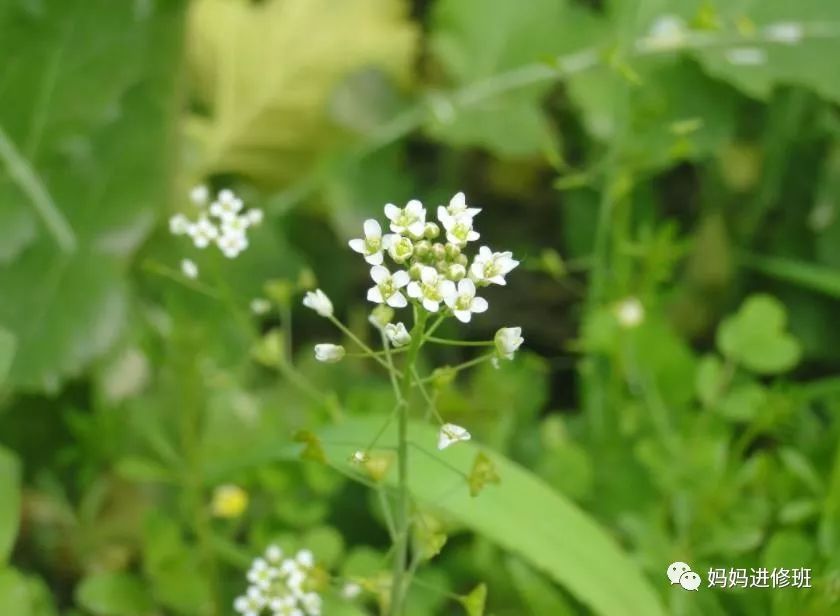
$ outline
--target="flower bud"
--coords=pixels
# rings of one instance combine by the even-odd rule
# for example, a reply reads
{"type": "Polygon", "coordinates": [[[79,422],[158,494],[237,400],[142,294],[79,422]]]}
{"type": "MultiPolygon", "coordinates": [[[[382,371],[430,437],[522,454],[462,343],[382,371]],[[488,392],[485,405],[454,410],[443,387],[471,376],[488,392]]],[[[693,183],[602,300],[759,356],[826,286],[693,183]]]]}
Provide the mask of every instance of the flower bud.
{"type": "Polygon", "coordinates": [[[440,229],[438,225],[433,222],[429,222],[425,224],[424,233],[424,237],[430,240],[437,238],[440,234],[440,229]]]}
{"type": "Polygon", "coordinates": [[[431,243],[426,240],[421,240],[414,245],[414,256],[418,258],[418,259],[422,259],[428,256],[431,250],[431,243]]]}
{"type": "Polygon", "coordinates": [[[397,263],[403,263],[412,256],[414,249],[412,241],[406,237],[402,237],[397,241],[392,243],[388,248],[388,252],[392,259],[397,263]]]}
{"type": "Polygon", "coordinates": [[[457,258],[461,253],[460,247],[455,244],[447,243],[445,247],[446,256],[449,260],[453,260],[457,258]]]}
{"type": "Polygon", "coordinates": [[[327,295],[321,289],[317,289],[313,292],[307,292],[303,300],[303,305],[313,310],[321,316],[325,317],[329,317],[333,315],[333,306],[327,295]]]}
{"type": "Polygon", "coordinates": [[[404,324],[402,322],[395,324],[390,323],[385,326],[384,330],[385,334],[392,345],[397,348],[407,345],[411,342],[411,337],[404,324]]]}
{"type": "Polygon", "coordinates": [[[468,263],[468,259],[466,255],[462,254],[459,254],[455,259],[454,261],[459,264],[465,267],[466,267],[468,263]]]}
{"type": "Polygon", "coordinates": [[[335,363],[341,360],[345,354],[344,346],[325,343],[314,345],[315,358],[319,361],[327,363],[335,363]]]}
{"type": "Polygon", "coordinates": [[[446,250],[444,245],[440,243],[435,243],[432,248],[432,255],[436,261],[444,260],[446,257],[446,250]]]}
{"type": "Polygon", "coordinates": [[[414,263],[409,269],[409,274],[411,279],[417,281],[421,280],[421,273],[424,266],[418,263],[414,263]]]}
{"type": "Polygon", "coordinates": [[[447,271],[447,276],[451,281],[457,282],[461,280],[465,277],[466,273],[466,268],[460,264],[454,263],[449,265],[447,271]]]}
{"type": "Polygon", "coordinates": [[[521,327],[503,327],[498,330],[495,335],[494,340],[497,352],[500,357],[506,359],[513,359],[514,354],[525,340],[521,335],[521,327]]]}
{"type": "Polygon", "coordinates": [[[394,315],[394,310],[386,304],[380,304],[372,310],[368,320],[372,325],[378,329],[383,329],[386,325],[390,323],[394,315]]]}

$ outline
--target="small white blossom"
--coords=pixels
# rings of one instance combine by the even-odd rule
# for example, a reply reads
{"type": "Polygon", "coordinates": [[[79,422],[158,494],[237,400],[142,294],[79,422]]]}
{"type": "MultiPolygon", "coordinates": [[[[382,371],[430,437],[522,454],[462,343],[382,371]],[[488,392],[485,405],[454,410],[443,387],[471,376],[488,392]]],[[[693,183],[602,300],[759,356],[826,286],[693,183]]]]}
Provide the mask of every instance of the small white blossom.
{"type": "Polygon", "coordinates": [[[438,449],[442,450],[458,442],[467,441],[471,439],[471,434],[463,427],[450,423],[445,423],[440,430],[438,440],[438,449]]]}
{"type": "Polygon", "coordinates": [[[318,616],[321,614],[322,604],[322,599],[317,593],[306,593],[299,599],[306,612],[310,616],[318,616]]]}
{"type": "Polygon", "coordinates": [[[778,22],[780,23],[770,24],[764,28],[765,37],[769,40],[780,43],[791,44],[796,44],[800,42],[803,36],[803,29],[802,24],[794,22],[778,22]]]}
{"type": "Polygon", "coordinates": [[[197,185],[190,190],[189,196],[191,201],[197,206],[202,207],[206,205],[209,198],[209,191],[206,185],[197,185]]]}
{"type": "Polygon", "coordinates": [[[505,276],[517,266],[520,262],[512,258],[512,252],[508,251],[504,252],[494,252],[486,246],[481,246],[470,268],[470,277],[478,284],[488,284],[492,283],[502,285],[506,285],[505,276]]]}
{"type": "Polygon", "coordinates": [[[234,602],[234,609],[243,616],[259,616],[260,613],[265,606],[265,600],[260,596],[249,596],[247,595],[236,598],[234,602]]]}
{"type": "Polygon", "coordinates": [[[197,279],[199,272],[198,267],[192,260],[188,259],[183,259],[180,265],[182,274],[186,277],[190,279],[197,279]]]}
{"type": "Polygon", "coordinates": [[[343,585],[341,590],[341,594],[342,598],[350,600],[355,598],[360,595],[362,591],[362,587],[358,584],[354,582],[348,582],[343,585]]]}
{"type": "Polygon", "coordinates": [[[257,226],[261,224],[264,218],[264,214],[262,210],[258,208],[251,208],[244,215],[247,219],[250,226],[257,226]]]}
{"type": "Polygon", "coordinates": [[[394,347],[397,348],[404,346],[410,343],[411,337],[405,326],[402,322],[395,324],[389,323],[384,327],[384,331],[387,338],[394,347]]]}
{"type": "Polygon", "coordinates": [[[385,235],[385,245],[388,251],[389,256],[398,264],[402,264],[411,257],[414,251],[414,246],[411,240],[407,237],[403,237],[393,234],[385,235]]]}
{"type": "Polygon", "coordinates": [[[767,59],[766,53],[763,49],[755,47],[740,47],[730,49],[725,52],[726,59],[733,65],[750,66],[755,66],[765,64],[767,59]]]}
{"type": "Polygon", "coordinates": [[[520,347],[523,343],[524,339],[521,335],[522,330],[521,327],[503,327],[498,330],[495,335],[494,340],[497,352],[499,357],[510,360],[513,359],[514,354],[520,347]]]}
{"type": "Polygon", "coordinates": [[[191,227],[190,222],[184,214],[179,213],[172,216],[169,221],[169,226],[170,232],[174,235],[184,235],[188,233],[191,227]]]}
{"type": "Polygon", "coordinates": [[[465,195],[463,192],[459,192],[451,198],[448,206],[438,206],[437,214],[438,218],[441,222],[448,217],[453,217],[464,216],[471,219],[476,215],[481,212],[481,208],[473,208],[467,207],[465,195]]]}
{"type": "Polygon", "coordinates": [[[431,312],[437,312],[441,301],[443,301],[444,296],[455,292],[455,286],[453,282],[444,278],[436,269],[426,266],[422,266],[420,274],[420,281],[411,281],[408,286],[407,292],[410,297],[421,300],[425,309],[431,312]]]}
{"type": "Polygon", "coordinates": [[[223,220],[227,220],[237,216],[239,212],[243,207],[243,203],[230,189],[223,189],[218,193],[216,201],[211,204],[209,210],[211,215],[223,220]]]}
{"type": "Polygon", "coordinates": [[[217,240],[217,244],[227,258],[235,258],[248,247],[248,242],[245,233],[227,232],[217,240]]]}
{"type": "Polygon", "coordinates": [[[351,456],[350,461],[356,464],[361,464],[366,462],[370,459],[367,453],[360,450],[356,450],[351,456]]]}
{"type": "Polygon", "coordinates": [[[407,233],[419,239],[424,233],[426,211],[422,204],[419,200],[413,199],[408,202],[405,208],[399,208],[393,204],[385,204],[384,209],[385,215],[390,221],[390,229],[395,233],[407,233]]]}
{"type": "Polygon", "coordinates": [[[314,557],[313,553],[309,550],[304,549],[298,551],[294,559],[301,565],[305,567],[310,568],[314,565],[314,557]]]}
{"type": "Polygon", "coordinates": [[[333,306],[329,298],[320,288],[313,292],[307,292],[303,300],[303,305],[313,310],[322,317],[329,317],[333,315],[333,306]]]}
{"type": "Polygon", "coordinates": [[[368,219],[363,223],[364,237],[350,240],[349,245],[352,250],[364,256],[366,262],[372,265],[381,265],[383,261],[383,240],[381,226],[375,219],[368,219]]]}
{"type": "Polygon", "coordinates": [[[283,551],[279,546],[275,545],[270,545],[266,550],[265,557],[266,561],[272,564],[277,565],[282,561],[283,557],[283,551]]]}
{"type": "Polygon", "coordinates": [[[660,50],[677,48],[683,45],[687,40],[689,32],[683,19],[674,15],[664,15],[657,18],[653,23],[646,38],[642,39],[641,44],[643,48],[660,50]]]}
{"type": "Polygon", "coordinates": [[[444,300],[458,320],[465,323],[469,322],[473,313],[484,313],[488,308],[488,304],[486,300],[479,297],[475,297],[476,289],[475,283],[469,279],[464,279],[458,282],[457,289],[451,288],[455,285],[447,286],[444,300]]]}
{"type": "Polygon", "coordinates": [[[271,302],[264,298],[254,298],[250,303],[250,308],[252,312],[256,315],[263,315],[268,313],[271,309],[271,302]]]}
{"type": "Polygon", "coordinates": [[[385,266],[377,265],[371,268],[371,277],[376,284],[375,286],[370,288],[367,293],[367,299],[372,302],[379,303],[385,303],[394,308],[401,308],[407,306],[407,300],[400,290],[402,288],[409,284],[410,278],[408,272],[401,270],[394,272],[392,275],[385,266]]]}
{"type": "Polygon", "coordinates": [[[636,327],[643,322],[645,313],[642,303],[635,297],[631,297],[623,300],[616,305],[615,310],[615,314],[618,321],[621,326],[626,329],[631,329],[636,327]]]}
{"type": "Polygon", "coordinates": [[[202,216],[196,223],[189,225],[187,232],[192,239],[195,246],[201,249],[205,248],[214,240],[219,237],[219,229],[206,217],[202,216]]]}
{"type": "Polygon", "coordinates": [[[457,246],[464,246],[469,242],[479,239],[480,235],[473,228],[473,218],[464,212],[453,217],[444,211],[444,215],[440,220],[446,232],[446,237],[448,241],[457,246]]]}
{"type": "Polygon", "coordinates": [[[314,345],[314,351],[316,359],[321,362],[330,363],[335,363],[340,361],[345,356],[345,350],[343,346],[326,343],[322,343],[314,345]]]}
{"type": "Polygon", "coordinates": [[[294,558],[286,557],[278,546],[271,546],[266,550],[265,558],[256,558],[248,572],[247,577],[250,583],[245,593],[234,601],[234,609],[243,616],[261,616],[266,608],[274,616],[320,616],[322,608],[322,598],[311,590],[310,576],[314,565],[314,558],[310,550],[300,550],[294,558]]]}
{"type": "Polygon", "coordinates": [[[245,215],[235,215],[221,220],[220,228],[222,235],[241,235],[244,237],[251,224],[249,218],[245,215]]]}

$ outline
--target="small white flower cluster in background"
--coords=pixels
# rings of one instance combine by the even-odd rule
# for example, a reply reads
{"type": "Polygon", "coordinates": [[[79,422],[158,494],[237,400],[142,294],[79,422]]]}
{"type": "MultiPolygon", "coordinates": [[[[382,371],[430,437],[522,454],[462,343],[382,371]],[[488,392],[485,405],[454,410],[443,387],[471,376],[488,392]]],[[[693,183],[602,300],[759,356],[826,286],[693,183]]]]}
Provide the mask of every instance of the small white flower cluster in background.
{"type": "MultiPolygon", "coordinates": [[[[216,245],[227,258],[234,258],[248,247],[247,233],[249,228],[259,225],[263,219],[263,211],[254,207],[243,212],[244,203],[230,189],[224,189],[219,191],[214,201],[209,202],[210,194],[207,186],[196,186],[190,193],[190,199],[199,210],[197,218],[191,219],[182,213],[176,214],[169,219],[170,232],[176,235],[188,235],[198,249],[203,249],[212,244],[216,245]]],[[[184,273],[191,278],[196,277],[190,275],[185,268],[184,273]]],[[[190,268],[189,272],[194,270],[197,276],[197,268],[190,268]]]]}
{"type": "Polygon", "coordinates": [[[270,546],[263,556],[254,560],[247,574],[249,585],[245,593],[234,601],[234,609],[243,616],[260,616],[266,614],[273,616],[320,616],[322,607],[322,599],[311,587],[314,558],[310,550],[301,550],[291,557],[286,557],[278,546],[270,546]]]}
{"type": "Polygon", "coordinates": [[[489,306],[486,300],[476,296],[477,288],[492,284],[505,285],[505,276],[518,265],[511,252],[495,252],[483,245],[471,261],[464,251],[470,242],[475,242],[481,236],[474,228],[474,218],[481,210],[467,206],[464,193],[457,193],[447,205],[437,207],[437,222],[426,222],[426,210],[419,200],[410,200],[403,209],[391,204],[385,205],[384,212],[389,221],[390,233],[383,235],[380,223],[373,219],[366,220],[363,225],[364,237],[351,240],[348,245],[371,265],[371,277],[375,285],[368,290],[367,300],[395,308],[406,307],[411,299],[428,311],[436,314],[444,306],[461,322],[470,322],[472,314],[485,312],[489,306]],[[394,264],[391,269],[383,265],[386,254],[394,264]]]}

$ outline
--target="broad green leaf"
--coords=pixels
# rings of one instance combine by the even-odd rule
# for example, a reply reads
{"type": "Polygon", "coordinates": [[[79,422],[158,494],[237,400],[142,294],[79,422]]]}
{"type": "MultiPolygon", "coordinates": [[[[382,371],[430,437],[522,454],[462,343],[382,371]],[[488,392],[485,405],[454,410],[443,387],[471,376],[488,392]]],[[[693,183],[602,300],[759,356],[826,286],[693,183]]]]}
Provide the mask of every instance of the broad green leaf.
{"type": "MultiPolygon", "coordinates": [[[[496,86],[503,85],[508,77],[499,76],[526,67],[533,72],[551,72],[547,64],[554,56],[583,47],[600,34],[600,25],[594,15],[564,1],[552,0],[535,0],[525,3],[514,0],[495,1],[491,11],[482,0],[441,0],[435,4],[432,20],[431,46],[436,58],[443,66],[453,85],[468,87],[473,84],[494,81],[496,86]]],[[[541,106],[541,100],[553,82],[548,78],[507,92],[489,87],[490,95],[471,93],[451,99],[444,97],[432,100],[433,121],[428,128],[436,138],[457,146],[482,146],[501,156],[534,155],[551,146],[556,138],[541,106]]]]}
{"type": "Polygon", "coordinates": [[[730,420],[735,421],[747,422],[756,418],[767,401],[767,390],[759,384],[754,382],[747,382],[742,384],[735,386],[720,399],[715,409],[720,414],[730,420]]]}
{"type": "Polygon", "coordinates": [[[179,45],[183,2],[151,3],[116,3],[105,0],[72,0],[49,4],[49,10],[33,10],[24,3],[5,3],[0,10],[0,55],[14,58],[0,82],[0,186],[0,211],[13,210],[16,246],[0,259],[0,297],[13,299],[0,302],[0,325],[16,332],[19,350],[10,372],[10,383],[16,387],[57,389],[65,377],[77,375],[95,358],[109,348],[123,328],[128,297],[123,280],[126,260],[137,248],[154,225],[155,211],[163,205],[169,160],[161,153],[169,138],[171,122],[169,108],[178,71],[171,71],[179,45]],[[30,215],[14,214],[23,205],[30,215]],[[117,32],[121,45],[112,46],[117,32]],[[38,220],[33,237],[31,225],[38,220]]]}
{"type": "Polygon", "coordinates": [[[83,579],[75,592],[76,600],[80,606],[98,616],[143,616],[151,611],[154,606],[145,583],[139,578],[130,574],[121,572],[94,574],[83,579]]]}
{"type": "Polygon", "coordinates": [[[276,186],[299,176],[310,167],[325,148],[336,143],[340,133],[330,121],[327,102],[344,77],[361,68],[377,67],[398,81],[406,82],[411,65],[416,35],[414,26],[406,19],[407,7],[401,0],[347,0],[339,3],[331,0],[269,0],[257,3],[199,0],[191,8],[188,55],[191,82],[198,106],[208,112],[190,116],[188,130],[199,147],[196,175],[223,172],[241,174],[263,185],[276,186]]]}
{"type": "Polygon", "coordinates": [[[717,333],[717,346],[722,353],[737,363],[758,374],[771,374],[784,372],[794,367],[802,354],[797,340],[785,330],[786,320],[785,308],[780,301],[769,295],[753,295],[747,299],[736,314],[725,319],[720,326],[717,333]]]}
{"type": "Polygon", "coordinates": [[[0,614],[7,616],[53,616],[57,614],[49,588],[39,579],[27,576],[17,570],[0,566],[0,614]]]}
{"type": "Polygon", "coordinates": [[[21,499],[20,488],[20,467],[17,458],[9,451],[4,448],[0,447],[0,567],[6,562],[14,544],[18,531],[20,516],[21,499]]]}
{"type": "Polygon", "coordinates": [[[16,337],[10,332],[0,327],[0,385],[3,384],[8,374],[16,349],[16,337]]]}
{"type": "MultiPolygon", "coordinates": [[[[568,589],[570,593],[598,614],[632,616],[636,614],[650,616],[664,613],[656,595],[636,566],[607,533],[583,512],[528,471],[498,454],[484,451],[497,468],[502,483],[488,486],[476,497],[471,497],[465,477],[451,469],[455,468],[467,475],[481,447],[473,443],[460,443],[441,453],[432,452],[437,437],[434,429],[424,424],[412,423],[409,429],[413,445],[410,449],[410,472],[409,487],[414,497],[425,506],[433,506],[462,524],[512,552],[568,589]]],[[[374,416],[349,420],[322,431],[322,441],[330,463],[349,472],[359,473],[347,459],[354,450],[365,445],[382,425],[383,417],[374,416]]],[[[393,447],[395,442],[395,429],[390,429],[380,438],[379,447],[393,447]]]]}
{"type": "Polygon", "coordinates": [[[724,392],[726,381],[723,365],[718,356],[713,354],[707,354],[698,362],[695,381],[695,389],[698,397],[704,406],[712,406],[724,392]]]}
{"type": "Polygon", "coordinates": [[[557,587],[519,559],[509,558],[506,562],[506,567],[510,574],[513,583],[523,602],[529,609],[531,614],[550,614],[554,616],[572,616],[575,612],[570,603],[557,587]]]}

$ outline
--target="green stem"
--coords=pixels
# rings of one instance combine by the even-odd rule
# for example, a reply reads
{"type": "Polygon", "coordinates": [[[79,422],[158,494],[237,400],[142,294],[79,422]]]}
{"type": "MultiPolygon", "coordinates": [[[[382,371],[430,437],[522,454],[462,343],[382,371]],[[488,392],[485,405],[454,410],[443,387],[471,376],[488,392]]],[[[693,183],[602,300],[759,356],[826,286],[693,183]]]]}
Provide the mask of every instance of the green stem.
{"type": "Polygon", "coordinates": [[[453,346],[493,346],[495,341],[470,341],[447,339],[430,336],[426,336],[425,341],[432,342],[437,344],[453,346]]]}
{"type": "Polygon", "coordinates": [[[404,609],[404,603],[407,586],[408,552],[410,528],[408,492],[408,438],[409,400],[413,384],[415,363],[420,349],[423,343],[424,333],[428,312],[415,310],[415,319],[411,334],[411,339],[400,388],[394,390],[398,397],[398,440],[397,444],[398,466],[398,478],[396,512],[394,517],[396,536],[394,556],[390,607],[389,612],[390,616],[402,616],[404,609]]]}
{"type": "MultiPolygon", "coordinates": [[[[458,372],[484,362],[493,358],[497,354],[493,352],[472,359],[452,367],[447,368],[454,372],[458,372]]],[[[418,381],[418,384],[424,384],[431,381],[435,378],[433,374],[418,381]]]]}
{"type": "Polygon", "coordinates": [[[329,315],[329,320],[368,355],[386,369],[391,370],[394,369],[365,343],[340,321],[335,316],[329,315]]]}

